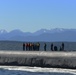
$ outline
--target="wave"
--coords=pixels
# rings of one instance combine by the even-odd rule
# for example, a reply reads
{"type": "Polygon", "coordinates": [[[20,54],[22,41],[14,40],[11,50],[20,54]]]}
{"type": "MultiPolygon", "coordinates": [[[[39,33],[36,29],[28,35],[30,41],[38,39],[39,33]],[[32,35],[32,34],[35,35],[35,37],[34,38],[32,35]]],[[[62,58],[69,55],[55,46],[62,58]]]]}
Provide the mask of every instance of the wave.
{"type": "Polygon", "coordinates": [[[76,75],[76,69],[68,69],[54,68],[48,68],[34,67],[20,66],[0,66],[0,74],[3,75],[76,75]]]}

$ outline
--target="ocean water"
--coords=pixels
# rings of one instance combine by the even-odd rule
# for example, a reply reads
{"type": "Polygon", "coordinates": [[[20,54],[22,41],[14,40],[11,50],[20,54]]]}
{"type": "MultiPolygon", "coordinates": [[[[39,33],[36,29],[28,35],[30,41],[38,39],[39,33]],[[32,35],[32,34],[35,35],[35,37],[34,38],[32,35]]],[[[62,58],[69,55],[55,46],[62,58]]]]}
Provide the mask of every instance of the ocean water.
{"type": "MultiPolygon", "coordinates": [[[[76,69],[68,69],[54,68],[48,68],[34,67],[20,66],[0,66],[0,75],[76,75],[76,69]]],[[[10,50],[14,51],[12,50],[21,51],[23,48],[23,42],[17,42],[13,41],[15,42],[9,41],[1,41],[0,44],[0,50],[10,50]]],[[[76,42],[66,42],[64,43],[65,45],[65,50],[76,50],[76,42]]],[[[54,45],[55,45],[59,48],[61,46],[61,42],[58,43],[58,42],[55,43],[54,41],[54,45]]],[[[52,43],[48,42],[47,43],[47,51],[50,50],[50,44],[52,43]]],[[[42,42],[40,43],[41,47],[40,45],[40,50],[43,50],[43,46],[44,42],[42,42]]]]}
{"type": "MultiPolygon", "coordinates": [[[[14,41],[0,41],[0,50],[5,50],[18,51],[22,51],[23,49],[23,43],[27,43],[26,42],[14,41]]],[[[53,43],[54,46],[57,46],[58,50],[59,50],[62,43],[62,42],[39,42],[40,44],[40,51],[43,51],[44,49],[44,43],[46,43],[47,44],[46,49],[47,51],[51,51],[51,43],[53,43]]],[[[76,51],[76,42],[64,42],[64,48],[67,52],[67,50],[71,51],[69,50],[73,51],[76,51]]],[[[31,42],[36,44],[38,42],[31,42]]],[[[25,49],[25,51],[26,51],[26,50],[25,49]]]]}
{"type": "Polygon", "coordinates": [[[68,69],[54,68],[48,68],[34,67],[20,66],[0,66],[0,75],[76,75],[76,69],[68,69]]]}

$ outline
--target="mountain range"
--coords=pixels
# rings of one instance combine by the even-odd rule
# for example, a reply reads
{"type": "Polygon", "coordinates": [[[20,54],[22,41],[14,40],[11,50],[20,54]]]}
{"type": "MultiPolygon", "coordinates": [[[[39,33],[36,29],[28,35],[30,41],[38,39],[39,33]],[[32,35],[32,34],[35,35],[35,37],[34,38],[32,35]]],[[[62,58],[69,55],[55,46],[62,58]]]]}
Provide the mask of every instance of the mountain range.
{"type": "Polygon", "coordinates": [[[63,41],[76,42],[76,29],[66,29],[60,28],[56,28],[54,29],[49,29],[51,30],[45,29],[41,29],[37,31],[32,33],[30,32],[23,32],[19,30],[13,30],[9,32],[8,32],[5,30],[0,30],[0,40],[3,41],[3,40],[6,41],[4,40],[13,41],[26,41],[30,42],[35,41],[44,41],[42,42],[46,41],[44,42],[48,41],[46,42],[54,41],[52,42],[60,41],[58,42],[63,41]]]}

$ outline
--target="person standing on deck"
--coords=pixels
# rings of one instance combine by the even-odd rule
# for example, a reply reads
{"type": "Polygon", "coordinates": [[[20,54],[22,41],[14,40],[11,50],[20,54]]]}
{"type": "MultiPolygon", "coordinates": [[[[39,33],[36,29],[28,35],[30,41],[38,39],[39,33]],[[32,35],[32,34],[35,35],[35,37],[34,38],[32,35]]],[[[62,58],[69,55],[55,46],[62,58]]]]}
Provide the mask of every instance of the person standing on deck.
{"type": "Polygon", "coordinates": [[[30,52],[30,42],[28,45],[29,50],[30,52]]]}
{"type": "Polygon", "coordinates": [[[32,43],[32,49],[34,52],[34,43],[32,43]]]}
{"type": "Polygon", "coordinates": [[[57,46],[54,46],[54,51],[58,51],[58,50],[57,46]]]}
{"type": "Polygon", "coordinates": [[[28,48],[27,44],[28,45],[26,42],[25,46],[26,44],[26,52],[27,50],[27,46],[28,48]]]}
{"type": "Polygon", "coordinates": [[[39,41],[36,45],[36,50],[39,51],[40,45],[39,41]]]}
{"type": "Polygon", "coordinates": [[[27,50],[29,50],[29,43],[27,43],[27,50]]]}
{"type": "Polygon", "coordinates": [[[30,43],[30,50],[32,50],[32,43],[30,43]]]}
{"type": "Polygon", "coordinates": [[[62,51],[64,51],[64,43],[62,43],[62,51]]]}
{"type": "Polygon", "coordinates": [[[51,51],[53,51],[53,42],[51,45],[51,51]]]}
{"type": "Polygon", "coordinates": [[[44,51],[46,51],[46,43],[44,43],[44,51]]]}
{"type": "Polygon", "coordinates": [[[25,51],[25,43],[23,43],[23,51],[25,51]]]}

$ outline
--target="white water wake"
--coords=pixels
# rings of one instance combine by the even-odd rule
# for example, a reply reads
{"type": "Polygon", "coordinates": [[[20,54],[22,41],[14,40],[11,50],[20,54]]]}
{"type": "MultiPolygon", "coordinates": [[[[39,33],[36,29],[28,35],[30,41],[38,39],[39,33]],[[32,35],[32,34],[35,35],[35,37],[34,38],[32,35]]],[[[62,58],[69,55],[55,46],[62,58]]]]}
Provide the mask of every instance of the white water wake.
{"type": "Polygon", "coordinates": [[[76,69],[68,69],[54,68],[45,68],[37,67],[33,67],[19,66],[0,66],[0,75],[32,75],[30,74],[35,75],[76,75],[76,69]]]}

